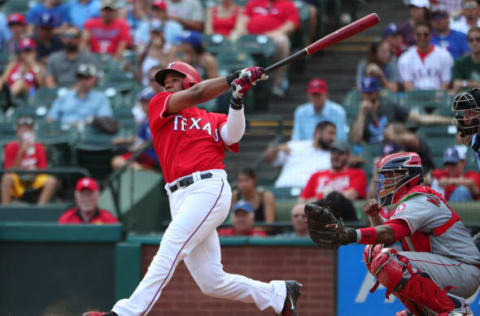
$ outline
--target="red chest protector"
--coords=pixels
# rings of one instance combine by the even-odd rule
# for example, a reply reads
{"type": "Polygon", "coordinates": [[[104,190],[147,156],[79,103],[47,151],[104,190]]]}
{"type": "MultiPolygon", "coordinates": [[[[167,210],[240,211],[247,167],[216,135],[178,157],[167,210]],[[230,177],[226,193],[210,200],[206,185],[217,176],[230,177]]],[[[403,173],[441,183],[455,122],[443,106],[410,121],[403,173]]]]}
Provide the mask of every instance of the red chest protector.
{"type": "Polygon", "coordinates": [[[403,198],[399,201],[397,205],[400,205],[402,202],[415,195],[420,194],[428,195],[427,201],[439,208],[442,202],[451,212],[451,216],[449,220],[443,224],[433,229],[433,231],[429,233],[418,231],[414,232],[411,236],[407,236],[401,240],[402,248],[406,251],[427,252],[431,252],[431,244],[430,239],[431,235],[435,236],[439,236],[446,232],[451,227],[457,222],[461,220],[460,216],[450,207],[440,194],[429,187],[425,186],[415,186],[408,190],[403,198]]]}

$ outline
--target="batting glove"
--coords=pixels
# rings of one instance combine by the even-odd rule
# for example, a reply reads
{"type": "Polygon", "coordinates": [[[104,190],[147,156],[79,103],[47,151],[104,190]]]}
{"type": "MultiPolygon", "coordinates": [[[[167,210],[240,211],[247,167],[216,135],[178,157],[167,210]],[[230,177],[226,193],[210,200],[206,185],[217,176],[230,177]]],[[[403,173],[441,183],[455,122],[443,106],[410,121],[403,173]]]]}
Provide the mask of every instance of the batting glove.
{"type": "Polygon", "coordinates": [[[255,85],[257,81],[267,80],[269,76],[267,76],[264,68],[256,66],[252,67],[250,67],[242,69],[239,74],[240,77],[246,77],[250,81],[252,85],[255,85]]]}
{"type": "Polygon", "coordinates": [[[247,91],[252,87],[250,80],[246,77],[242,76],[232,81],[231,85],[232,89],[232,96],[234,99],[241,100],[244,96],[247,91]]]}

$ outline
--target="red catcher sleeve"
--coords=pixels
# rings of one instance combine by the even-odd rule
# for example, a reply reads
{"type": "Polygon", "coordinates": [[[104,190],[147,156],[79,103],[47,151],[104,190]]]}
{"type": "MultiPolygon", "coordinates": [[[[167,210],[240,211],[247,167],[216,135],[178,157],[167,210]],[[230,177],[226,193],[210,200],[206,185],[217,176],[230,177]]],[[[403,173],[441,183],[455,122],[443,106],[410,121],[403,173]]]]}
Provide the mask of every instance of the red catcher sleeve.
{"type": "Polygon", "coordinates": [[[37,166],[38,169],[47,169],[48,167],[47,157],[46,154],[45,149],[42,144],[35,144],[35,150],[38,161],[37,166]]]}
{"type": "Polygon", "coordinates": [[[4,155],[4,168],[7,169],[12,168],[18,149],[19,149],[18,144],[14,143],[10,143],[5,146],[4,155]]]}
{"type": "Polygon", "coordinates": [[[393,229],[395,241],[398,241],[411,234],[411,233],[410,229],[408,225],[404,220],[400,219],[396,219],[392,220],[389,220],[383,224],[388,225],[393,229]]]}
{"type": "Polygon", "coordinates": [[[317,181],[318,177],[318,173],[315,173],[311,175],[306,185],[303,189],[301,194],[301,198],[307,200],[315,197],[315,188],[317,181]]]}
{"type": "Polygon", "coordinates": [[[292,1],[284,1],[283,10],[283,14],[285,18],[285,21],[290,21],[294,23],[297,29],[300,27],[300,21],[298,9],[292,1]]]}
{"type": "Polygon", "coordinates": [[[349,189],[354,189],[358,194],[358,199],[360,199],[365,198],[366,194],[367,181],[366,176],[363,170],[357,169],[352,169],[356,171],[351,175],[353,176],[351,180],[349,189]]]}

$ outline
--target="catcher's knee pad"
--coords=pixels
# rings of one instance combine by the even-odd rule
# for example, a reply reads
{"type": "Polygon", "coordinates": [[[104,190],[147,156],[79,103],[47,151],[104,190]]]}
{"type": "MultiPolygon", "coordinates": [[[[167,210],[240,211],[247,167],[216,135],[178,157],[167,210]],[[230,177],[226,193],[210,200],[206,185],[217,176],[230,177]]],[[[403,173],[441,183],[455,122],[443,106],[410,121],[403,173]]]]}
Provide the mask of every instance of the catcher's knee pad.
{"type": "Polygon", "coordinates": [[[368,271],[373,274],[371,270],[371,263],[373,259],[374,258],[380,253],[383,248],[383,244],[369,244],[364,248],[363,255],[363,260],[366,266],[368,271]]]}
{"type": "Polygon", "coordinates": [[[377,278],[378,282],[387,287],[387,298],[392,292],[403,301],[411,301],[419,306],[428,308],[436,313],[449,312],[454,309],[454,304],[445,291],[438,286],[430,277],[427,273],[420,271],[414,272],[408,261],[408,258],[398,255],[394,249],[385,249],[378,254],[373,260],[371,264],[371,269],[373,273],[377,278]]]}

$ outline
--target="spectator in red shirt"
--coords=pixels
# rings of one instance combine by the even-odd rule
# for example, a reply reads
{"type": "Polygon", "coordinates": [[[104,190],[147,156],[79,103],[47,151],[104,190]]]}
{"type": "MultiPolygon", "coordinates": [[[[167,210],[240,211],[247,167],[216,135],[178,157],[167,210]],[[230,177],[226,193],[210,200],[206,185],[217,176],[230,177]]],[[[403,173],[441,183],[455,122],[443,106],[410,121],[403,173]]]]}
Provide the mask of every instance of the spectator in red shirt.
{"type": "Polygon", "coordinates": [[[99,188],[97,182],[91,178],[82,178],[76,183],[75,196],[76,207],[69,209],[61,215],[57,222],[60,224],[94,224],[98,225],[105,224],[113,224],[118,223],[118,219],[109,212],[98,207],[99,193],[99,188]]]}
{"type": "Polygon", "coordinates": [[[102,0],[101,7],[100,18],[92,18],[86,21],[84,25],[83,45],[90,48],[93,53],[104,53],[112,55],[118,60],[123,57],[123,53],[127,47],[131,42],[130,32],[128,24],[126,21],[117,17],[118,11],[118,1],[112,0],[102,0]]]}
{"type": "Polygon", "coordinates": [[[336,140],[332,145],[330,150],[331,156],[331,169],[317,172],[312,174],[301,194],[301,201],[321,200],[332,192],[336,191],[341,193],[350,200],[360,199],[365,198],[366,188],[366,176],[362,169],[349,168],[348,163],[350,155],[350,149],[347,142],[336,140]]]}
{"type": "Polygon", "coordinates": [[[205,34],[220,34],[224,36],[229,37],[232,39],[236,39],[239,34],[234,31],[238,31],[238,26],[239,18],[241,11],[241,7],[235,4],[234,0],[223,0],[215,6],[206,9],[205,34]]]}
{"type": "MultiPolygon", "coordinates": [[[[276,48],[276,60],[282,59],[290,55],[290,43],[289,36],[293,34],[295,30],[300,27],[300,22],[298,10],[293,2],[289,0],[250,0],[246,6],[244,13],[248,20],[246,23],[246,31],[250,34],[263,34],[269,36],[275,42],[276,48]]],[[[282,97],[285,94],[286,86],[286,67],[282,67],[274,73],[272,93],[282,97]]]]}
{"type": "Polygon", "coordinates": [[[232,211],[233,211],[232,218],[232,228],[224,228],[219,230],[218,233],[219,236],[252,236],[265,237],[266,235],[265,231],[253,227],[254,221],[254,209],[252,205],[248,202],[244,200],[240,200],[233,206],[232,211]]]}
{"type": "MultiPolygon", "coordinates": [[[[19,169],[30,170],[45,169],[48,167],[46,153],[43,145],[35,142],[34,125],[34,120],[30,117],[19,117],[16,122],[16,131],[18,140],[8,143],[4,149],[4,169],[19,169]]],[[[57,182],[54,177],[44,174],[27,174],[5,173],[2,177],[2,185],[1,202],[5,205],[11,202],[12,196],[18,199],[23,196],[27,187],[37,190],[42,189],[38,202],[41,205],[48,203],[55,192],[57,182]]]]}
{"type": "Polygon", "coordinates": [[[454,202],[462,202],[471,201],[480,197],[480,176],[474,172],[463,173],[463,167],[460,161],[458,150],[453,145],[445,150],[443,159],[444,165],[444,169],[437,169],[433,171],[434,178],[438,180],[439,186],[444,189],[444,196],[447,201],[454,202]]]}

